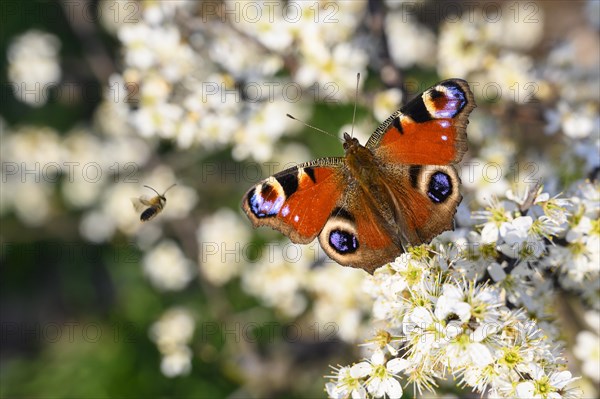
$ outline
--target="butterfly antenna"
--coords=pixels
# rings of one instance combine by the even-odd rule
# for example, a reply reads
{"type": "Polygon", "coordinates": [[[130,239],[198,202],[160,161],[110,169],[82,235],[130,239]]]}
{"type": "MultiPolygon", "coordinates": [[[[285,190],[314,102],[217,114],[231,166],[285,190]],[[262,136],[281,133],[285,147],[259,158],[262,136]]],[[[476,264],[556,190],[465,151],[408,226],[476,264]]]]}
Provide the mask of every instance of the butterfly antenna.
{"type": "Polygon", "coordinates": [[[360,73],[357,73],[357,79],[355,95],[355,101],[353,115],[351,129],[351,137],[353,137],[353,131],[355,123],[355,119],[357,106],[358,93],[359,89],[360,75],[360,73]]]}
{"type": "Polygon", "coordinates": [[[298,121],[302,123],[306,126],[320,132],[325,134],[336,138],[343,142],[339,137],[328,132],[322,129],[318,128],[303,121],[289,114],[286,114],[287,117],[294,120],[298,121]]]}
{"type": "Polygon", "coordinates": [[[176,183],[175,183],[170,186],[164,191],[162,196],[164,196],[168,190],[169,191],[172,187],[176,186],[176,183]]]}
{"type": "Polygon", "coordinates": [[[159,193],[153,188],[149,186],[145,185],[143,186],[146,187],[152,190],[158,195],[160,196],[160,193],[159,193]]]}

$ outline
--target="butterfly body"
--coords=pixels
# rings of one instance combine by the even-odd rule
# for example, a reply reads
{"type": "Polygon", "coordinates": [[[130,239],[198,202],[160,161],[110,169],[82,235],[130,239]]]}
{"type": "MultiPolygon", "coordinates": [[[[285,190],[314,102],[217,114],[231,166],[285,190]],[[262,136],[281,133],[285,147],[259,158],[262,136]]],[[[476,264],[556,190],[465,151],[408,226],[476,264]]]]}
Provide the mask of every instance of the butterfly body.
{"type": "Polygon", "coordinates": [[[280,231],[296,243],[306,244],[316,238],[329,257],[343,265],[362,268],[371,273],[378,267],[395,259],[408,246],[427,242],[440,233],[453,228],[453,217],[462,198],[459,191],[460,180],[454,166],[466,151],[466,128],[468,115],[475,106],[473,96],[466,82],[457,78],[438,83],[384,121],[364,146],[348,134],[344,134],[345,157],[324,158],[305,163],[276,174],[259,183],[247,192],[242,203],[242,208],[255,226],[267,225],[280,231]]]}

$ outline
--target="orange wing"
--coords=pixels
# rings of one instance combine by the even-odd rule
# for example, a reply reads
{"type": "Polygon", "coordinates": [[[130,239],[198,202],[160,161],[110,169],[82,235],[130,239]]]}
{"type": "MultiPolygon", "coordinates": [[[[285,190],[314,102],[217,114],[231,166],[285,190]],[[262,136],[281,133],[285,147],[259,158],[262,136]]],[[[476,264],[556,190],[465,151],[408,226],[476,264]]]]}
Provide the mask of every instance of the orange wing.
{"type": "Polygon", "coordinates": [[[243,200],[242,208],[250,219],[255,227],[265,225],[280,231],[296,243],[306,244],[310,242],[319,234],[343,193],[345,186],[342,172],[343,158],[326,158],[307,163],[288,169],[260,182],[246,193],[243,200]]]}
{"type": "Polygon", "coordinates": [[[441,82],[430,88],[407,104],[381,124],[366,144],[382,162],[387,163],[415,165],[446,165],[459,162],[467,150],[466,127],[468,123],[468,117],[475,105],[474,97],[466,81],[458,79],[452,79],[441,82]]]}

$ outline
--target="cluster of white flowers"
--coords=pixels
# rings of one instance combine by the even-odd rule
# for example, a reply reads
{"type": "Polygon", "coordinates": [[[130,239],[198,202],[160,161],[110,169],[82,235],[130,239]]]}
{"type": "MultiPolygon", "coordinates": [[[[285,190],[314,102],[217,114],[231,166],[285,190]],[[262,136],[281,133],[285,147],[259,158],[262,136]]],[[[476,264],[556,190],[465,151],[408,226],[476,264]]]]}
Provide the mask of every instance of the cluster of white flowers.
{"type": "Polygon", "coordinates": [[[334,100],[345,99],[354,93],[357,72],[365,72],[367,60],[365,51],[346,42],[356,28],[365,5],[361,2],[335,2],[335,17],[328,18],[327,5],[302,2],[247,3],[227,0],[221,4],[192,7],[186,2],[170,8],[161,3],[147,3],[138,23],[120,25],[118,36],[124,47],[125,68],[121,76],[114,80],[131,105],[126,116],[138,134],[146,138],[155,137],[175,141],[180,148],[200,147],[210,150],[232,145],[235,160],[253,159],[265,162],[272,157],[272,144],[284,135],[299,129],[301,125],[286,118],[286,112],[300,117],[307,112],[303,103],[321,99],[334,100]],[[277,76],[284,66],[289,68],[293,79],[277,76]]]}
{"type": "Polygon", "coordinates": [[[40,107],[46,104],[50,95],[49,89],[59,84],[62,74],[59,59],[60,41],[55,35],[37,30],[30,30],[13,39],[9,46],[7,54],[9,63],[8,68],[8,76],[16,98],[32,106],[40,107]]]}
{"type": "MultiPolygon", "coordinates": [[[[568,138],[573,153],[585,161],[587,170],[591,170],[600,165],[599,153],[600,149],[600,83],[597,72],[600,67],[600,42],[596,26],[583,24],[580,28],[569,35],[557,46],[550,53],[542,70],[542,75],[556,87],[558,100],[551,108],[545,110],[545,118],[547,122],[546,133],[555,134],[560,131],[568,138]]],[[[589,1],[590,6],[597,1],[589,1]]]]}
{"type": "MultiPolygon", "coordinates": [[[[50,127],[26,126],[3,129],[1,158],[3,165],[3,188],[0,194],[0,215],[5,216],[12,212],[25,224],[32,227],[39,226],[55,218],[60,218],[64,210],[62,206],[83,212],[79,224],[79,232],[84,239],[94,243],[107,242],[118,231],[137,238],[139,247],[146,249],[160,238],[162,231],[154,225],[144,225],[139,222],[139,213],[135,212],[131,204],[131,197],[154,197],[155,193],[141,186],[146,183],[160,191],[178,181],[172,169],[164,165],[159,165],[146,172],[144,166],[150,158],[151,148],[143,139],[129,135],[101,136],[86,128],[75,128],[62,135],[50,127]]],[[[191,188],[179,182],[176,189],[169,192],[169,204],[161,214],[161,218],[166,220],[179,219],[189,214],[197,201],[197,193],[191,188]]]]}
{"type": "Polygon", "coordinates": [[[181,290],[190,282],[194,275],[194,269],[193,262],[186,258],[179,248],[174,242],[165,240],[161,242],[145,255],[143,262],[144,271],[154,286],[161,291],[166,291],[181,290]]]}
{"type": "Polygon", "coordinates": [[[140,138],[130,137],[113,137],[102,139],[86,129],[75,129],[62,136],[55,130],[48,127],[25,126],[15,129],[7,129],[3,131],[2,159],[4,167],[3,174],[2,206],[0,212],[4,213],[13,210],[25,224],[37,227],[59,212],[53,199],[54,195],[60,193],[68,206],[78,209],[85,209],[95,204],[112,181],[119,180],[126,174],[145,162],[149,154],[148,146],[140,138]]]}
{"type": "Polygon", "coordinates": [[[191,370],[192,351],[188,346],[192,340],[195,328],[195,321],[190,311],[183,308],[173,308],[166,311],[150,328],[150,337],[157,345],[162,355],[161,368],[162,373],[168,377],[174,377],[182,375],[187,375],[191,370]]]}
{"type": "Polygon", "coordinates": [[[265,253],[257,263],[247,266],[243,274],[242,284],[245,290],[261,299],[265,305],[278,309],[287,316],[292,317],[298,316],[307,307],[307,299],[303,293],[303,288],[305,287],[311,264],[311,259],[306,248],[293,244],[282,246],[270,246],[272,250],[265,253]]]}
{"type": "Polygon", "coordinates": [[[198,264],[203,277],[214,285],[221,286],[240,274],[248,261],[249,251],[246,251],[241,247],[250,241],[250,228],[235,212],[228,208],[223,208],[203,219],[197,231],[198,253],[199,257],[198,264]]]}
{"type": "Polygon", "coordinates": [[[588,311],[585,315],[585,319],[591,330],[585,330],[578,333],[577,337],[577,341],[573,351],[575,356],[582,362],[582,373],[587,376],[596,383],[600,382],[600,312],[596,311],[588,311]]]}
{"type": "Polygon", "coordinates": [[[364,326],[362,322],[371,302],[370,297],[360,289],[364,275],[362,271],[349,268],[341,268],[336,264],[325,259],[317,244],[309,246],[301,246],[286,242],[271,243],[265,247],[250,242],[250,226],[238,214],[227,208],[223,208],[206,217],[201,222],[197,232],[197,239],[199,255],[198,264],[201,275],[212,284],[221,286],[240,276],[244,291],[258,298],[265,305],[273,308],[286,318],[294,318],[306,312],[319,324],[335,323],[335,332],[341,339],[351,342],[361,335],[364,326]],[[338,283],[334,286],[330,285],[332,280],[338,283]]]}
{"type": "MultiPolygon", "coordinates": [[[[494,397],[547,398],[576,398],[582,392],[571,384],[575,379],[567,368],[562,349],[556,347],[560,335],[554,324],[553,282],[544,271],[551,267],[566,276],[574,274],[578,277],[556,288],[577,290],[584,287],[582,278],[598,279],[598,242],[600,230],[596,227],[600,221],[598,194],[599,184],[583,183],[572,198],[552,198],[537,187],[519,196],[508,191],[507,198],[474,215],[474,219],[486,222],[474,229],[465,228],[443,234],[431,244],[411,248],[392,263],[376,270],[373,277],[366,281],[365,288],[374,300],[372,313],[373,321],[383,321],[387,324],[371,341],[375,348],[370,358],[351,366],[337,368],[326,388],[331,398],[362,397],[401,397],[404,386],[411,385],[421,394],[424,390],[433,391],[449,374],[458,378],[464,387],[494,397]],[[559,248],[571,252],[574,245],[583,254],[578,265],[573,254],[560,258],[555,253],[559,248]],[[578,229],[584,217],[589,219],[578,229]]],[[[578,356],[585,362],[586,374],[596,379],[597,369],[592,364],[598,353],[583,354],[583,342],[595,342],[597,334],[586,332],[580,334],[578,356]]]]}
{"type": "Polygon", "coordinates": [[[438,46],[437,68],[441,76],[446,77],[460,76],[478,84],[475,90],[480,95],[490,101],[512,101],[520,103],[533,101],[532,94],[540,95],[541,87],[548,84],[537,77],[531,58],[525,54],[541,40],[544,27],[543,9],[530,2],[536,8],[533,13],[523,9],[526,5],[505,3],[490,15],[489,8],[477,8],[472,12],[466,11],[461,14],[459,19],[455,16],[451,16],[441,25],[438,46]]]}
{"type": "MultiPolygon", "coordinates": [[[[600,189],[597,183],[583,182],[576,187],[574,194],[570,201],[569,210],[572,216],[567,223],[567,227],[560,244],[549,247],[549,255],[542,265],[553,272],[558,273],[560,281],[563,286],[580,294],[596,310],[600,310],[600,293],[598,289],[600,282],[600,189]]],[[[550,212],[557,212],[550,205],[550,212]]]]}
{"type": "Polygon", "coordinates": [[[242,273],[242,288],[247,292],[259,298],[264,305],[274,308],[287,318],[299,317],[302,313],[307,314],[321,326],[331,325],[332,329],[324,334],[331,338],[335,336],[352,343],[363,334],[364,326],[362,322],[372,300],[360,289],[365,274],[360,270],[340,267],[331,261],[325,261],[316,244],[309,246],[302,246],[289,243],[280,243],[275,245],[269,245],[255,262],[244,266],[242,273]]]}
{"type": "Polygon", "coordinates": [[[388,41],[388,46],[391,58],[396,66],[402,68],[407,68],[415,66],[428,67],[434,67],[436,58],[435,56],[437,49],[435,36],[429,28],[416,22],[404,11],[398,12],[391,12],[386,15],[385,24],[385,30],[388,41]]]}

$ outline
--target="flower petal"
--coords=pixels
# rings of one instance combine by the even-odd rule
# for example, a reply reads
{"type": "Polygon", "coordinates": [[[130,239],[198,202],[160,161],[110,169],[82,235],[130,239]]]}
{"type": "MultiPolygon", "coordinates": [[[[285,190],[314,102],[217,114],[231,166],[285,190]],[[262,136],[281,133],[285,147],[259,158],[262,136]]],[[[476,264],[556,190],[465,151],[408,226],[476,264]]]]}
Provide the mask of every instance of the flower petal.
{"type": "Polygon", "coordinates": [[[411,364],[408,360],[400,358],[394,358],[387,362],[386,367],[389,372],[395,374],[399,373],[399,372],[404,370],[411,364]]]}
{"type": "Polygon", "coordinates": [[[379,350],[376,350],[372,355],[371,359],[371,363],[374,365],[383,365],[385,360],[385,357],[383,352],[379,350]]]}
{"type": "Polygon", "coordinates": [[[367,376],[371,372],[372,368],[371,364],[367,362],[360,362],[360,363],[353,365],[350,370],[350,376],[353,378],[362,378],[367,376]]]}
{"type": "Polygon", "coordinates": [[[356,389],[353,390],[351,396],[352,394],[352,399],[366,399],[367,395],[367,393],[364,387],[362,385],[356,389]]]}
{"type": "Polygon", "coordinates": [[[390,378],[387,378],[382,381],[382,385],[384,386],[384,389],[390,399],[398,399],[402,396],[403,392],[402,388],[400,384],[397,380],[392,377],[388,377],[390,378]]]}
{"type": "Polygon", "coordinates": [[[515,392],[518,398],[529,399],[534,397],[534,395],[535,387],[533,383],[529,381],[524,382],[520,383],[516,386],[515,392]]]}

